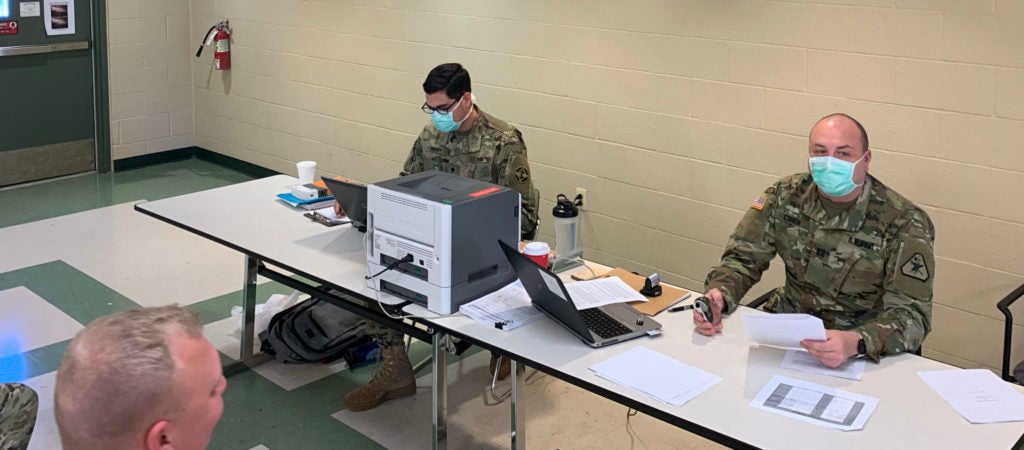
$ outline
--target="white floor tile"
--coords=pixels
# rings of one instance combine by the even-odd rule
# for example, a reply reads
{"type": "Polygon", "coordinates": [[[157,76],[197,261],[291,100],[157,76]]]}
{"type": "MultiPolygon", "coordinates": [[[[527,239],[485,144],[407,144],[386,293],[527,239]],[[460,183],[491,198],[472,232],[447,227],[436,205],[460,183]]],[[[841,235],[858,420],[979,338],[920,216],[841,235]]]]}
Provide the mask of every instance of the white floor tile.
{"type": "Polygon", "coordinates": [[[132,202],[0,229],[0,255],[17,255],[0,259],[0,273],[55,260],[62,260],[143,306],[159,306],[173,303],[190,304],[241,289],[244,258],[240,253],[135,211],[132,202]]]}
{"type": "Polygon", "coordinates": [[[5,311],[0,317],[0,357],[6,356],[42,347],[72,338],[84,326],[24,286],[0,291],[0,311],[5,311]]]}
{"type": "Polygon", "coordinates": [[[61,448],[60,439],[54,415],[54,389],[56,378],[55,371],[23,381],[23,383],[33,388],[39,396],[39,408],[35,428],[29,443],[28,450],[52,450],[61,448]]]}
{"type": "MultiPolygon", "coordinates": [[[[628,408],[528,368],[526,393],[518,405],[525,409],[527,417],[525,436],[528,448],[636,448],[718,449],[722,447],[651,417],[639,414],[625,421],[628,408]]],[[[488,369],[489,353],[481,352],[448,366],[448,447],[455,449],[493,449],[508,448],[510,444],[510,406],[508,400],[498,404],[491,401],[485,390],[490,380],[488,369]]],[[[417,381],[418,388],[416,396],[389,402],[373,410],[362,412],[339,411],[331,416],[390,449],[421,449],[431,436],[431,380],[428,374],[417,381]]]]}
{"type": "MultiPolygon", "coordinates": [[[[347,369],[346,362],[340,360],[330,365],[316,364],[285,364],[276,360],[271,360],[251,368],[256,372],[287,391],[303,386],[347,369]]],[[[240,348],[240,342],[236,332],[237,324],[233,318],[230,318],[208,324],[204,328],[204,334],[220,352],[233,357],[238,357],[240,348]]],[[[258,341],[254,346],[254,353],[259,351],[258,341]]]]}

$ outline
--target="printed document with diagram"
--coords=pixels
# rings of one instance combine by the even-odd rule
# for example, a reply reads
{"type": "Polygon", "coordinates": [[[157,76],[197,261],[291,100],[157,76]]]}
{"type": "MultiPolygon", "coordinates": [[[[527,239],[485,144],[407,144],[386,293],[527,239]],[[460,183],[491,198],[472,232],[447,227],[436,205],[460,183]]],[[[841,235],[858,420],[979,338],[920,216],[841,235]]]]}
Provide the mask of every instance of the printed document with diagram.
{"type": "Polygon", "coordinates": [[[861,430],[877,406],[878,399],[795,379],[776,375],[768,383],[755,397],[749,406],[824,427],[847,431],[861,430]]]}

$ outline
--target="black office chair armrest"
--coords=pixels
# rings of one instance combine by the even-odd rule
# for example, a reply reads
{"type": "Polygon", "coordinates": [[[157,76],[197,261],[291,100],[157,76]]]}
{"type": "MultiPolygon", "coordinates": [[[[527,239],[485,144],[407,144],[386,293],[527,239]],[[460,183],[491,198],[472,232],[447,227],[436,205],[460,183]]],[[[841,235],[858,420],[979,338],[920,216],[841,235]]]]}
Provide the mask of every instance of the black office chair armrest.
{"type": "Polygon", "coordinates": [[[759,309],[762,305],[768,301],[775,289],[773,289],[768,291],[749,303],[744,306],[746,306],[755,309],[759,309]]]}
{"type": "Polygon", "coordinates": [[[1010,375],[1010,362],[1012,342],[1012,335],[1013,319],[1009,307],[1013,303],[1019,298],[1024,295],[1024,283],[997,303],[997,308],[1001,311],[1005,318],[1005,325],[1003,351],[1002,370],[1002,379],[1012,382],[1016,379],[1010,375]]]}

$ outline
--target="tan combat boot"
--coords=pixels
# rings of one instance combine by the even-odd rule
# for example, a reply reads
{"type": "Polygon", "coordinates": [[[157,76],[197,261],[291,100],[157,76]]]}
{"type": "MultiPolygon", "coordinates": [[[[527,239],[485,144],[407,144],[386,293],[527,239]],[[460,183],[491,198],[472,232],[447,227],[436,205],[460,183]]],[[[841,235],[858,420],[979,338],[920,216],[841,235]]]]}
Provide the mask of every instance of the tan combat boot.
{"type": "Polygon", "coordinates": [[[406,397],[416,393],[416,381],[412,370],[412,366],[404,345],[399,344],[380,348],[381,361],[377,372],[367,384],[350,392],[345,398],[345,404],[347,409],[354,412],[372,409],[388,400],[406,397]]]}

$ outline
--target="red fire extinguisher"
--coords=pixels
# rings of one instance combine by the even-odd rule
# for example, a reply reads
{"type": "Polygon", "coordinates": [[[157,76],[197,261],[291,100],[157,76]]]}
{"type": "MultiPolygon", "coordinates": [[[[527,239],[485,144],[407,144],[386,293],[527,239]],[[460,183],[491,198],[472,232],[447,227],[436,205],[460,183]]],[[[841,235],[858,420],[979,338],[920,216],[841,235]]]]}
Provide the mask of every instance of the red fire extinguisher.
{"type": "Polygon", "coordinates": [[[213,43],[215,48],[214,59],[214,69],[219,70],[229,70],[231,66],[230,51],[230,32],[229,21],[221,21],[209,29],[204,39],[196,53],[196,57],[200,57],[204,47],[213,43]]]}

